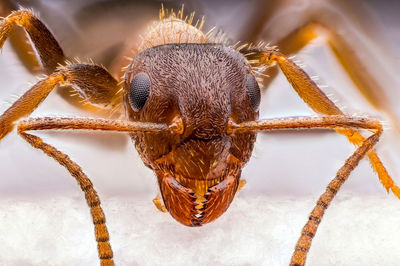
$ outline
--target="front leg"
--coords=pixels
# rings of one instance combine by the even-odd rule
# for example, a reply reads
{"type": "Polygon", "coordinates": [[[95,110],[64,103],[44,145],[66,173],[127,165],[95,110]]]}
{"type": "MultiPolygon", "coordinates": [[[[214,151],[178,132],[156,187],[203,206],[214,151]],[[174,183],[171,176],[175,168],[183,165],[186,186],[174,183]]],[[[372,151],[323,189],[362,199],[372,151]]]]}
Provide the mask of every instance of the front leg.
{"type": "Polygon", "coordinates": [[[65,85],[71,85],[87,102],[102,106],[103,108],[112,107],[117,104],[119,100],[117,92],[118,90],[118,83],[105,69],[97,65],[81,64],[74,64],[59,68],[55,73],[40,81],[23,95],[9,108],[0,116],[0,140],[6,136],[13,129],[15,121],[32,113],[38,106],[58,84],[65,85]]]}

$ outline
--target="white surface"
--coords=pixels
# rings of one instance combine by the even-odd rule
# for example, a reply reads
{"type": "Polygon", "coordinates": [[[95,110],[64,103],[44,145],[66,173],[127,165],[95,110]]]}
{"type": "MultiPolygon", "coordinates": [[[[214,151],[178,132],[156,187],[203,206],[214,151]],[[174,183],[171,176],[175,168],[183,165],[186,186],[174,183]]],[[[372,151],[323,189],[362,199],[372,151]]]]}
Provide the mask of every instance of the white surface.
{"type": "MultiPolygon", "coordinates": [[[[297,238],[310,209],[315,202],[309,198],[291,199],[285,197],[251,196],[243,197],[239,195],[226,213],[213,223],[199,228],[191,228],[180,225],[169,216],[156,210],[150,203],[151,197],[144,198],[132,197],[103,198],[105,212],[108,216],[108,223],[116,265],[288,265],[297,238]]],[[[98,265],[93,229],[85,202],[78,194],[74,196],[27,200],[6,199],[0,200],[0,228],[8,228],[0,231],[3,252],[0,253],[0,265],[18,266],[39,265],[98,265]]],[[[400,250],[400,212],[397,199],[375,196],[360,197],[341,193],[328,211],[310,250],[308,265],[387,265],[398,265],[400,250]]]]}

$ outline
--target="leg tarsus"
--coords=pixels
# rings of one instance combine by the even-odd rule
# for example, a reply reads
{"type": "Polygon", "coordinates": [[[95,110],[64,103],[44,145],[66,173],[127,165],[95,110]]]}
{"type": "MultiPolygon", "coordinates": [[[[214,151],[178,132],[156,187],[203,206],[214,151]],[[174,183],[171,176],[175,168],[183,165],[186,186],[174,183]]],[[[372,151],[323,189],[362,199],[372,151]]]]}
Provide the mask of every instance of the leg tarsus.
{"type": "MultiPolygon", "coordinates": [[[[400,188],[395,184],[393,180],[390,176],[383,164],[380,160],[374,149],[371,149],[368,153],[368,158],[374,171],[376,172],[381,183],[387,191],[391,190],[394,194],[394,195],[400,199],[400,188]]],[[[337,129],[336,131],[341,134],[347,137],[351,143],[358,146],[362,145],[362,144],[365,139],[359,132],[353,130],[345,129],[337,129]]]]}
{"type": "Polygon", "coordinates": [[[114,264],[113,259],[113,252],[109,240],[109,234],[106,225],[106,221],[104,213],[100,205],[100,200],[98,195],[94,188],[92,183],[88,177],[84,173],[81,168],[66,155],[50,145],[46,143],[39,137],[26,133],[21,129],[18,134],[34,147],[41,150],[49,156],[65,167],[76,180],[85,195],[86,201],[91,211],[92,220],[95,228],[95,235],[98,246],[98,254],[102,265],[113,266],[114,264]]]}

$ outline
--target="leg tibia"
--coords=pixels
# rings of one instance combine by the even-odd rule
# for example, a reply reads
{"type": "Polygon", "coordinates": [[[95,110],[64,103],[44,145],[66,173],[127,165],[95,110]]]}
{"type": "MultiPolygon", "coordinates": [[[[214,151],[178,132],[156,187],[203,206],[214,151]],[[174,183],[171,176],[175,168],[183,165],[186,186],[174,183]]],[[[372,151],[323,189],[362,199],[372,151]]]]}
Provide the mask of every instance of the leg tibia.
{"type": "Polygon", "coordinates": [[[105,109],[117,104],[115,101],[122,100],[119,98],[115,98],[119,89],[118,83],[107,70],[100,66],[91,64],[71,64],[59,69],[57,72],[65,76],[65,85],[72,85],[87,102],[105,109]]]}
{"type": "Polygon", "coordinates": [[[50,76],[44,80],[40,81],[22,96],[9,108],[0,116],[0,140],[8,134],[13,128],[15,121],[32,113],[37,107],[48,95],[52,90],[59,82],[63,80],[63,76],[58,74],[50,76]]]}
{"type": "Polygon", "coordinates": [[[306,104],[316,112],[320,114],[333,115],[338,115],[343,114],[337,106],[323,93],[312,79],[299,67],[292,61],[283,55],[276,51],[272,51],[268,56],[268,62],[277,62],[280,68],[298,95],[304,100],[306,104]]]}

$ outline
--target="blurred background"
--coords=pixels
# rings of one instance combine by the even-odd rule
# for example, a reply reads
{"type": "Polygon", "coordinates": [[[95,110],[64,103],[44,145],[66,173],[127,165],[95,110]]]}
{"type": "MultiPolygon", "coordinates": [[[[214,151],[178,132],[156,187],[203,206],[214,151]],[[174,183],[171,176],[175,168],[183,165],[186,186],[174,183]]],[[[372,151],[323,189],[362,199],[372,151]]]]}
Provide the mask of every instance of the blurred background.
{"type": "MultiPolygon", "coordinates": [[[[332,99],[349,114],[362,115],[381,119],[385,124],[385,131],[376,149],[396,183],[400,184],[400,107],[398,102],[400,98],[400,32],[400,1],[383,1],[308,0],[232,1],[228,4],[224,1],[101,1],[95,0],[77,1],[6,1],[0,2],[0,15],[5,16],[20,5],[34,10],[54,34],[69,58],[91,59],[106,66],[116,78],[121,75],[120,67],[128,63],[122,56],[132,56],[131,50],[140,42],[138,35],[144,32],[157,17],[162,2],[165,8],[179,9],[183,3],[187,14],[196,11],[195,20],[205,16],[205,32],[215,26],[233,41],[254,42],[263,41],[276,45],[285,53],[295,55],[295,59],[332,99]]],[[[298,210],[306,216],[315,200],[323,191],[345,160],[355,150],[344,137],[328,131],[304,131],[295,133],[285,132],[259,134],[253,157],[243,171],[242,177],[247,180],[247,185],[234,201],[259,199],[266,196],[270,200],[307,201],[306,208],[298,210]]],[[[151,200],[157,193],[158,189],[153,173],[143,165],[128,137],[122,134],[73,132],[39,132],[41,137],[65,153],[81,166],[91,179],[104,202],[123,202],[138,201],[140,206],[149,209],[145,215],[159,215],[153,208],[151,200]]],[[[0,196],[9,205],[30,202],[45,203],[59,197],[71,198],[80,202],[85,210],[81,194],[74,181],[65,170],[50,158],[23,141],[13,132],[0,142],[0,196]]],[[[31,64],[30,58],[18,50],[18,41],[6,40],[0,59],[0,114],[37,80],[38,68],[31,64]]],[[[270,78],[264,81],[259,118],[266,118],[314,114],[293,91],[281,72],[276,69],[269,69],[270,78]]],[[[397,210],[398,202],[392,194],[388,196],[367,161],[363,160],[351,175],[339,194],[360,198],[376,197],[397,210]]],[[[101,115],[77,107],[67,93],[56,89],[31,116],[55,116],[97,117],[101,115]]],[[[246,206],[250,214],[249,220],[256,219],[259,206],[246,206]]],[[[306,218],[301,218],[293,231],[294,240],[306,218]]],[[[169,216],[160,216],[157,223],[175,223],[169,216]]],[[[161,236],[150,233],[142,237],[153,239],[161,236]]],[[[253,260],[244,260],[239,265],[255,264],[253,260]]],[[[240,215],[245,215],[246,210],[239,210],[240,215]]],[[[392,215],[390,211],[380,216],[392,215]]],[[[243,206],[243,202],[231,207],[243,206]]],[[[148,217],[145,224],[154,218],[148,217]]],[[[139,264],[152,265],[143,261],[139,264]]],[[[230,264],[227,260],[220,264],[230,264]]],[[[287,245],[292,248],[294,242],[287,245]]]]}

